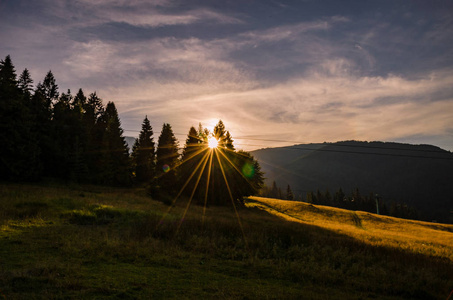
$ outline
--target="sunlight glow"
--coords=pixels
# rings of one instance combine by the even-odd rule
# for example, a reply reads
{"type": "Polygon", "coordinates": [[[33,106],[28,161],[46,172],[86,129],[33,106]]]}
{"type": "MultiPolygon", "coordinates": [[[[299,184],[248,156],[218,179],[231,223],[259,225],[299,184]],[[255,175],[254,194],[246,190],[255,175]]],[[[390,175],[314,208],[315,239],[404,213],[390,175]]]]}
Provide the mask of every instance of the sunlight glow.
{"type": "Polygon", "coordinates": [[[214,137],[212,136],[208,138],[208,144],[209,148],[213,149],[218,147],[218,140],[214,137]]]}

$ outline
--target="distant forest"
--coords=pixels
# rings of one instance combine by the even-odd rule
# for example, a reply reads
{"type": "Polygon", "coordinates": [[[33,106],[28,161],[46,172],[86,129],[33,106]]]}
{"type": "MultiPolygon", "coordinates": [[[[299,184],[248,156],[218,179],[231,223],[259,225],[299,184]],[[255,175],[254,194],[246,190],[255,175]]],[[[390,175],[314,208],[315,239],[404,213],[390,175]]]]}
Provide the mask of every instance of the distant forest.
{"type": "Polygon", "coordinates": [[[390,201],[377,194],[362,195],[357,187],[351,194],[346,194],[341,187],[332,194],[327,188],[324,192],[318,189],[315,192],[311,191],[307,193],[305,199],[300,196],[295,196],[289,184],[284,192],[273,180],[272,187],[264,186],[260,192],[260,196],[278,199],[287,200],[301,201],[317,205],[321,205],[347,209],[363,211],[402,218],[418,220],[424,218],[416,208],[405,203],[399,203],[394,201],[390,201]]]}
{"type": "Polygon", "coordinates": [[[139,136],[135,141],[130,155],[125,139],[116,107],[112,101],[105,106],[95,91],[87,96],[81,88],[74,96],[70,90],[60,94],[53,74],[49,70],[44,79],[33,88],[33,81],[28,70],[24,69],[18,78],[10,55],[0,62],[0,181],[37,181],[43,178],[55,178],[62,181],[119,186],[145,185],[151,195],[169,202],[176,196],[184,195],[206,204],[226,204],[250,195],[257,194],[263,185],[263,174],[257,161],[247,152],[235,150],[232,137],[221,120],[211,132],[200,124],[198,129],[191,127],[181,154],[170,124],[164,123],[156,146],[149,119],[145,116],[139,136]],[[208,148],[208,141],[212,137],[219,143],[215,149],[208,148]]]}

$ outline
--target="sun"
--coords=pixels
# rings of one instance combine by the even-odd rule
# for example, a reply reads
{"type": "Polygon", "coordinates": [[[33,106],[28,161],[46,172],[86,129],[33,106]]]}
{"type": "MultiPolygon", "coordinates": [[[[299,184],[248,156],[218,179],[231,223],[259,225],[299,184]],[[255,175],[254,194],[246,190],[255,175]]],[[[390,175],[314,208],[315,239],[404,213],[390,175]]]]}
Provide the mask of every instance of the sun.
{"type": "Polygon", "coordinates": [[[218,140],[214,137],[212,136],[208,138],[208,147],[212,149],[217,148],[218,146],[218,140]]]}

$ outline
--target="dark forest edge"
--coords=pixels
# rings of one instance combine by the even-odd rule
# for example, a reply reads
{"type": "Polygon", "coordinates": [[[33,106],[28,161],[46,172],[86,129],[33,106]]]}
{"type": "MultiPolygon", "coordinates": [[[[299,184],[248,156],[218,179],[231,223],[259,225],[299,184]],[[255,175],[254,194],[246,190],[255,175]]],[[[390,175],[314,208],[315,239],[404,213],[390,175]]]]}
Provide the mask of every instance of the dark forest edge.
{"type": "Polygon", "coordinates": [[[348,196],[341,187],[332,195],[327,188],[324,193],[317,188],[316,192],[308,191],[305,199],[300,196],[296,197],[292,191],[290,185],[287,185],[286,191],[284,193],[277,185],[275,181],[274,181],[271,187],[264,186],[260,193],[261,196],[271,198],[285,200],[306,202],[315,205],[327,206],[356,211],[362,211],[400,218],[416,220],[425,220],[425,219],[416,208],[407,204],[393,201],[387,201],[387,199],[383,199],[379,194],[370,193],[369,195],[362,195],[357,187],[348,196]]]}
{"type": "Polygon", "coordinates": [[[40,181],[44,178],[56,179],[60,181],[130,187],[135,185],[146,186],[150,195],[171,204],[177,196],[186,196],[206,205],[213,204],[228,204],[234,201],[242,201],[243,197],[257,194],[263,185],[263,174],[258,163],[249,152],[235,150],[232,137],[220,119],[212,133],[200,124],[198,130],[191,126],[182,154],[170,124],[164,123],[156,146],[154,141],[152,128],[149,119],[145,116],[139,136],[135,141],[130,155],[117,110],[113,101],[104,106],[102,99],[94,92],[86,96],[83,90],[79,89],[76,95],[72,95],[70,89],[65,93],[59,93],[54,75],[49,71],[42,82],[39,82],[33,90],[33,81],[28,70],[24,69],[18,78],[9,54],[0,64],[0,140],[2,144],[0,156],[0,180],[14,182],[40,181]],[[219,142],[215,150],[208,148],[208,140],[211,136],[219,142]]]}

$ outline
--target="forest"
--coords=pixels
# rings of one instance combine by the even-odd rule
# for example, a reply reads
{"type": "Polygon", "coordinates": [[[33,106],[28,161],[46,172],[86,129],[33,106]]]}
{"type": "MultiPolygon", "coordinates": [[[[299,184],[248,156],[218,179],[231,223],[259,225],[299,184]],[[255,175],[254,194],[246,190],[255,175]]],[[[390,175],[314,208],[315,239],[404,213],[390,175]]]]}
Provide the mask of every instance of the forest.
{"type": "Polygon", "coordinates": [[[263,174],[258,163],[249,152],[235,150],[232,137],[221,119],[211,132],[200,123],[198,129],[190,128],[184,147],[181,149],[170,124],[164,123],[156,144],[150,120],[145,115],[139,135],[130,152],[125,139],[118,112],[113,101],[104,105],[102,100],[94,91],[87,96],[81,88],[74,96],[70,90],[60,94],[56,79],[50,70],[44,79],[33,88],[33,80],[28,70],[24,69],[18,77],[9,54],[0,64],[0,141],[2,145],[0,156],[0,180],[17,182],[30,181],[38,181],[44,178],[53,178],[61,181],[126,187],[135,185],[146,186],[149,194],[171,204],[173,198],[183,195],[205,204],[228,204],[257,193],[263,185],[263,174]],[[215,147],[208,141],[215,140],[215,147]]]}

